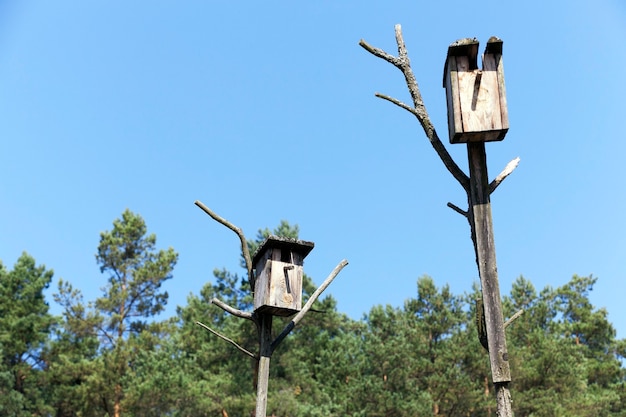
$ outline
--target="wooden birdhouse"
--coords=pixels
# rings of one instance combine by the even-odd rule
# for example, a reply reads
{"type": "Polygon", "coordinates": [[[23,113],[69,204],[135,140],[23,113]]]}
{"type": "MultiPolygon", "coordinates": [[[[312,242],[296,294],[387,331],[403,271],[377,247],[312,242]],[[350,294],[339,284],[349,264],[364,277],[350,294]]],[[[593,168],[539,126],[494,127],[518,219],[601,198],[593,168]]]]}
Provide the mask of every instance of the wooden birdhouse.
{"type": "Polygon", "coordinates": [[[449,133],[450,143],[459,143],[502,140],[508,131],[509,126],[502,57],[502,41],[496,37],[491,37],[488,42],[482,58],[482,70],[477,67],[478,40],[469,38],[460,40],[453,43],[449,46],[444,71],[443,85],[446,89],[449,133]]]}
{"type": "Polygon", "coordinates": [[[273,236],[269,236],[258,248],[253,257],[254,272],[255,280],[251,283],[254,294],[254,311],[280,316],[289,316],[301,310],[302,306],[302,290],[303,260],[314,247],[314,243],[310,242],[273,236]]]}

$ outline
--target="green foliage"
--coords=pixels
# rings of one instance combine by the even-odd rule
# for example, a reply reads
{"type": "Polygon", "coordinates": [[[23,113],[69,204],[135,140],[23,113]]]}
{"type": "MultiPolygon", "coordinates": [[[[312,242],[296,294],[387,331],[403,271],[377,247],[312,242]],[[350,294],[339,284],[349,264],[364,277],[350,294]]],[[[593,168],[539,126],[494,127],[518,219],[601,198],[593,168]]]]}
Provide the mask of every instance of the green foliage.
{"type": "Polygon", "coordinates": [[[148,341],[167,336],[165,324],[147,320],[163,310],[168,298],[167,292],[161,290],[162,283],[171,278],[178,256],[172,248],[165,250],[156,250],[156,235],[147,233],[146,224],[141,216],[125,209],[120,219],[114,221],[112,230],[101,233],[96,258],[101,270],[108,277],[102,296],[87,304],[83,302],[81,293],[70,284],[61,280],[55,299],[64,307],[64,318],[63,327],[50,349],[50,356],[53,361],[51,368],[51,380],[57,383],[53,395],[59,415],[72,415],[77,409],[80,415],[103,415],[118,416],[130,406],[127,402],[133,403],[133,390],[140,387],[127,382],[142,349],[154,350],[156,343],[149,346],[148,341]]]}
{"type": "Polygon", "coordinates": [[[164,281],[172,278],[172,272],[179,255],[172,249],[155,251],[156,238],[154,234],[146,235],[147,228],[143,219],[127,209],[123,213],[121,219],[116,219],[113,223],[113,230],[101,233],[96,258],[102,272],[108,274],[108,281],[102,296],[95,301],[95,309],[105,317],[102,329],[107,343],[118,340],[130,333],[139,333],[144,327],[146,322],[140,319],[151,317],[162,311],[167,302],[168,294],[160,289],[164,281]]]}
{"type": "Polygon", "coordinates": [[[505,311],[511,314],[517,309],[524,308],[526,313],[513,324],[508,333],[509,354],[512,359],[512,371],[515,377],[512,388],[516,395],[515,399],[517,415],[540,416],[567,415],[575,416],[624,415],[626,411],[622,395],[626,374],[620,360],[623,356],[619,349],[623,342],[615,339],[615,331],[607,319],[606,310],[596,309],[590,302],[588,296],[596,281],[594,277],[580,277],[575,275],[570,282],[556,289],[547,287],[538,295],[530,282],[521,277],[514,283],[511,296],[504,299],[505,311]]]}
{"type": "MultiPolygon", "coordinates": [[[[96,259],[107,280],[101,298],[84,303],[80,291],[61,279],[55,301],[63,307],[63,317],[50,317],[43,294],[53,275],[24,253],[10,272],[0,263],[0,415],[73,417],[126,416],[209,416],[248,417],[255,408],[256,361],[194,324],[199,320],[253,352],[258,351],[258,331],[250,322],[230,315],[210,303],[215,297],[243,311],[252,311],[252,297],[246,276],[223,269],[214,271],[214,280],[187,298],[187,305],[178,307],[176,317],[163,321],[154,320],[168,298],[160,285],[171,277],[178,255],[171,249],[157,251],[155,235],[149,235],[143,218],[127,210],[113,224],[113,230],[101,234],[96,259]]],[[[476,299],[481,296],[476,284],[468,294],[454,295],[447,285],[438,287],[427,275],[417,279],[416,293],[400,307],[374,305],[363,320],[354,320],[337,311],[337,301],[329,295],[321,299],[272,355],[267,414],[285,417],[339,417],[470,416],[495,415],[495,401],[488,355],[480,344],[475,323],[476,299]]],[[[597,278],[575,276],[564,286],[537,291],[529,280],[519,276],[502,302],[506,318],[523,308],[525,313],[506,329],[513,381],[511,387],[515,416],[626,416],[626,340],[618,340],[605,310],[592,305],[588,297],[597,278]]],[[[263,229],[247,244],[252,252],[268,234],[298,238],[298,228],[284,221],[275,230],[263,229]]],[[[317,288],[309,276],[303,277],[303,300],[317,288]]],[[[280,331],[290,318],[274,318],[274,333],[280,331]]]]}
{"type": "Polygon", "coordinates": [[[36,266],[35,259],[24,252],[17,261],[13,269],[9,272],[0,262],[0,414],[17,416],[44,413],[47,408],[43,401],[43,380],[45,365],[42,352],[55,320],[48,312],[48,305],[45,301],[43,292],[49,285],[54,272],[42,266],[36,266]]]}
{"type": "Polygon", "coordinates": [[[37,267],[32,257],[25,253],[17,261],[12,271],[7,271],[0,262],[0,330],[0,340],[3,350],[3,362],[13,365],[27,363],[37,366],[40,360],[39,353],[55,320],[48,313],[48,306],[44,298],[43,292],[49,285],[53,275],[53,270],[46,271],[44,266],[37,267]]]}

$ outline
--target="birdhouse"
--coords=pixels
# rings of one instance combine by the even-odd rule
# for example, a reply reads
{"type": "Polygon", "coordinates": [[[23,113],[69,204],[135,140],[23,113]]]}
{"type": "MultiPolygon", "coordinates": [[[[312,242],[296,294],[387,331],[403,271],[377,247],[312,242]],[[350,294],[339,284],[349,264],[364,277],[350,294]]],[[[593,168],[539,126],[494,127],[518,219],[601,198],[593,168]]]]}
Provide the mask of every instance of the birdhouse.
{"type": "Polygon", "coordinates": [[[449,45],[444,71],[443,85],[446,90],[447,102],[449,135],[450,143],[457,143],[495,141],[502,141],[508,130],[509,126],[502,57],[502,41],[496,37],[491,37],[488,42],[482,58],[482,70],[478,68],[477,63],[478,41],[474,38],[461,39],[449,45]]]}
{"type": "Polygon", "coordinates": [[[303,260],[314,247],[314,243],[312,242],[291,239],[274,236],[269,236],[258,248],[253,257],[254,273],[255,279],[251,286],[254,292],[254,311],[280,316],[289,316],[301,310],[302,306],[302,292],[303,260]]]}

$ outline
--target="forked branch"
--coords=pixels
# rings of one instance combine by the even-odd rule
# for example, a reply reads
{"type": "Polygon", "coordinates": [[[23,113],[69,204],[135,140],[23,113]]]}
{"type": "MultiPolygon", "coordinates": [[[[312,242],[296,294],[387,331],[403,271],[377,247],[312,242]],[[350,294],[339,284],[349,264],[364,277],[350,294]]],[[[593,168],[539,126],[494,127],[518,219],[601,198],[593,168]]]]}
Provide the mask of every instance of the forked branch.
{"type": "Polygon", "coordinates": [[[208,215],[219,223],[225,226],[231,230],[236,233],[240,240],[241,244],[242,252],[245,262],[249,281],[253,289],[254,287],[253,283],[254,277],[252,271],[252,262],[249,250],[246,239],[241,229],[237,227],[231,223],[214,212],[200,201],[196,200],[194,204],[203,210],[208,215]]]}
{"type": "Polygon", "coordinates": [[[428,139],[447,169],[460,184],[466,192],[469,192],[469,178],[459,167],[452,158],[439,138],[437,133],[429,117],[421,95],[417,81],[411,68],[409,59],[405,44],[403,39],[400,25],[395,25],[395,35],[398,48],[398,58],[381,49],[371,46],[364,40],[359,41],[359,45],[372,54],[390,63],[398,68],[403,74],[410,94],[413,102],[413,107],[410,106],[394,98],[381,94],[377,93],[376,96],[391,102],[415,115],[423,128],[428,139]]]}

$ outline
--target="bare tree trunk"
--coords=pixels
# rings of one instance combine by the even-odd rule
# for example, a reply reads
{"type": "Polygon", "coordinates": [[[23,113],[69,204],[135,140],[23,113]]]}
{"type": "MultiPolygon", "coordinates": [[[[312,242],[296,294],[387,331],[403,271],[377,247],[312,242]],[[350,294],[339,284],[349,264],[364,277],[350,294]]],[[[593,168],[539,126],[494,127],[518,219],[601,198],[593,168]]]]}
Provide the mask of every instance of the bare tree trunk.
{"type": "Polygon", "coordinates": [[[496,416],[501,417],[512,417],[511,397],[508,385],[511,379],[499,286],[490,199],[490,187],[488,179],[486,156],[484,142],[468,143],[468,154],[470,174],[469,211],[469,219],[481,283],[486,326],[492,375],[492,379],[495,385],[497,404],[496,416]]]}
{"type": "Polygon", "coordinates": [[[361,40],[358,44],[372,54],[390,63],[399,69],[403,74],[413,102],[412,106],[392,97],[377,92],[375,95],[396,105],[414,115],[418,120],[432,146],[447,169],[463,188],[467,195],[469,204],[468,211],[463,210],[451,203],[448,206],[465,217],[470,222],[471,235],[475,250],[482,288],[492,376],[498,400],[496,415],[503,417],[512,417],[510,393],[508,389],[510,374],[500,296],[495,258],[495,246],[493,242],[493,229],[489,196],[516,167],[520,158],[513,159],[492,182],[488,182],[484,142],[476,143],[468,142],[468,154],[470,166],[470,177],[463,172],[452,158],[441,141],[429,117],[409,60],[400,25],[396,25],[395,30],[398,56],[394,56],[361,40]]]}
{"type": "Polygon", "coordinates": [[[260,318],[260,353],[258,369],[257,390],[257,400],[255,417],[265,417],[266,415],[269,377],[270,363],[272,348],[271,346],[272,342],[271,336],[272,324],[272,314],[263,314],[260,318]]]}
{"type": "Polygon", "coordinates": [[[513,417],[513,412],[511,406],[511,398],[508,381],[503,383],[497,383],[495,384],[497,404],[497,408],[496,415],[499,417],[513,417]]]}

